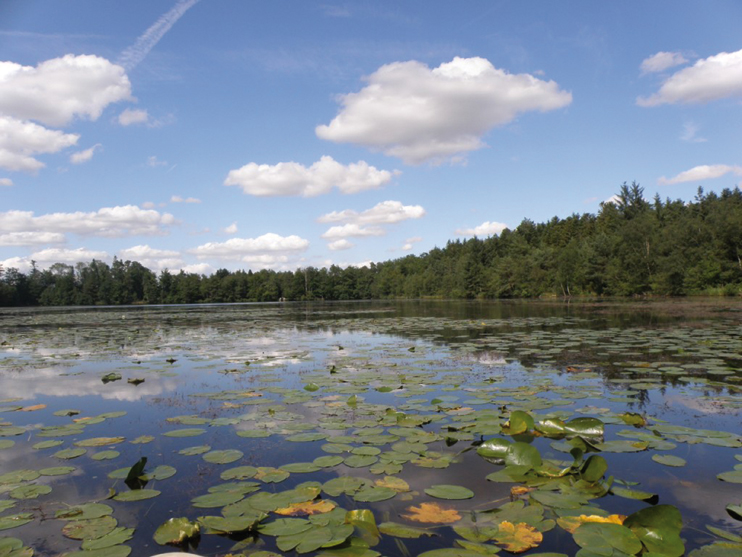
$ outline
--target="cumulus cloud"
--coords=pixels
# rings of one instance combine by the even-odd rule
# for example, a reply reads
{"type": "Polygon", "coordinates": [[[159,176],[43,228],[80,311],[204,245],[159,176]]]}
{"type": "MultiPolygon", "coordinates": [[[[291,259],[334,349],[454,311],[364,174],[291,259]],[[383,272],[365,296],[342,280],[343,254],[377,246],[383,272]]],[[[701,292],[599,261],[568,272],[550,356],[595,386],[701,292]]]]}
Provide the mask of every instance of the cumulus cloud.
{"type": "Polygon", "coordinates": [[[404,244],[401,249],[404,251],[408,251],[412,250],[415,243],[418,243],[422,241],[422,237],[417,236],[406,239],[404,244]]]}
{"type": "Polygon", "coordinates": [[[232,235],[237,233],[238,231],[238,227],[236,222],[233,222],[233,223],[226,227],[221,230],[225,234],[232,235]]]}
{"type": "Polygon", "coordinates": [[[673,67],[687,63],[688,61],[680,52],[659,52],[642,61],[640,67],[642,74],[660,72],[673,67]]]}
{"type": "Polygon", "coordinates": [[[345,194],[357,193],[366,190],[379,188],[389,182],[398,171],[379,170],[363,161],[346,165],[339,163],[329,156],[324,156],[308,168],[296,162],[282,162],[275,165],[259,164],[252,162],[238,169],[230,171],[224,183],[227,186],[240,186],[245,194],[260,196],[294,196],[311,197],[328,193],[335,187],[345,194]]]}
{"type": "Polygon", "coordinates": [[[102,144],[97,144],[82,151],[76,152],[70,155],[70,162],[73,164],[81,164],[87,162],[92,159],[93,155],[95,154],[96,150],[102,150],[102,144]]]}
{"type": "Polygon", "coordinates": [[[6,186],[8,187],[13,185],[13,181],[11,179],[7,178],[0,178],[0,186],[6,186]]]}
{"type": "Polygon", "coordinates": [[[201,203],[201,200],[193,197],[184,198],[178,195],[173,195],[170,200],[171,202],[176,203],[181,203],[196,204],[201,203]]]}
{"type": "Polygon", "coordinates": [[[30,258],[38,263],[40,267],[44,268],[55,263],[63,263],[73,265],[79,262],[88,262],[94,259],[101,260],[106,260],[110,258],[106,252],[90,250],[82,247],[75,249],[49,248],[33,253],[30,258]]]}
{"type": "Polygon", "coordinates": [[[340,239],[350,237],[384,236],[386,232],[382,227],[363,227],[355,223],[350,223],[340,226],[334,226],[327,230],[321,237],[327,239],[340,239]]]}
{"type": "Polygon", "coordinates": [[[13,232],[0,234],[0,246],[27,246],[44,244],[65,243],[65,238],[64,234],[52,232],[46,232],[42,231],[34,232],[27,231],[25,232],[13,232]]]}
{"type": "Polygon", "coordinates": [[[207,263],[199,263],[195,264],[190,264],[182,266],[180,269],[186,273],[193,273],[201,275],[209,275],[213,274],[216,270],[213,266],[207,263]]]}
{"type": "Polygon", "coordinates": [[[637,105],[645,107],[658,106],[664,104],[681,104],[704,103],[725,98],[742,96],[742,50],[730,53],[723,52],[713,56],[699,60],[692,66],[683,69],[675,73],[664,81],[658,92],[646,98],[642,97],[637,98],[637,105]]]}
{"type": "Polygon", "coordinates": [[[335,211],[319,217],[318,222],[322,223],[339,222],[355,223],[360,225],[381,224],[391,224],[410,219],[418,219],[422,217],[426,214],[424,208],[418,205],[412,205],[404,206],[401,202],[389,200],[377,204],[372,208],[359,213],[353,210],[335,211]]]}
{"type": "Polygon", "coordinates": [[[0,114],[0,168],[12,171],[36,172],[46,164],[33,157],[38,154],[54,153],[76,144],[79,138],[78,134],[66,134],[60,131],[48,129],[40,125],[0,114]]]}
{"type": "Polygon", "coordinates": [[[139,245],[119,251],[118,255],[120,259],[136,261],[149,268],[154,270],[173,269],[181,267],[184,263],[179,252],[170,250],[163,250],[152,248],[148,245],[139,245]]]}
{"type": "Polygon", "coordinates": [[[97,56],[91,55],[69,55],[42,62],[35,67],[25,66],[11,62],[0,62],[0,113],[22,120],[33,120],[46,125],[61,126],[68,124],[76,117],[96,120],[108,104],[131,99],[131,86],[123,68],[97,56]]]}
{"type": "Polygon", "coordinates": [[[123,126],[128,126],[138,124],[147,124],[149,120],[149,116],[147,110],[139,109],[132,109],[128,108],[118,115],[118,123],[123,126]]]}
{"type": "Polygon", "coordinates": [[[345,239],[341,239],[328,243],[328,248],[333,251],[337,251],[349,249],[355,246],[349,241],[345,239]]]}
{"type": "Polygon", "coordinates": [[[700,165],[684,171],[669,179],[663,176],[658,179],[658,183],[662,185],[670,185],[687,182],[701,181],[705,180],[718,178],[730,173],[738,176],[742,176],[742,166],[733,166],[720,164],[718,165],[700,165]]]}
{"type": "Polygon", "coordinates": [[[268,233],[256,238],[233,238],[221,243],[210,242],[188,251],[192,254],[196,255],[199,259],[214,258],[229,260],[239,260],[247,262],[262,260],[257,256],[270,255],[261,261],[276,261],[276,254],[294,253],[306,250],[309,245],[309,241],[294,235],[284,237],[274,233],[268,233]]]}
{"type": "Polygon", "coordinates": [[[503,231],[509,227],[505,224],[496,222],[487,221],[473,228],[468,228],[456,229],[455,234],[462,236],[476,236],[480,237],[498,235],[503,231]]]}
{"type": "Polygon", "coordinates": [[[316,128],[317,137],[339,143],[354,143],[397,157],[410,164],[456,157],[484,146],[482,136],[492,128],[507,124],[523,113],[534,111],[546,112],[569,105],[573,99],[571,93],[561,90],[555,81],[545,81],[528,74],[512,74],[494,67],[486,58],[456,58],[433,69],[417,61],[397,62],[383,66],[366,78],[368,85],[358,92],[340,96],[342,107],[338,115],[327,125],[321,125],[316,128]]]}
{"type": "Polygon", "coordinates": [[[140,36],[137,39],[134,44],[123,51],[119,58],[118,63],[128,70],[130,70],[137,66],[172,27],[192,6],[196,4],[199,0],[179,0],[173,8],[163,15],[140,36]]]}
{"type": "Polygon", "coordinates": [[[162,235],[167,233],[166,227],[176,223],[172,214],[142,209],[132,205],[127,205],[100,209],[94,212],[54,213],[34,217],[34,212],[13,210],[0,213],[0,233],[25,232],[39,232],[72,233],[86,236],[117,237],[140,235],[162,235]]]}

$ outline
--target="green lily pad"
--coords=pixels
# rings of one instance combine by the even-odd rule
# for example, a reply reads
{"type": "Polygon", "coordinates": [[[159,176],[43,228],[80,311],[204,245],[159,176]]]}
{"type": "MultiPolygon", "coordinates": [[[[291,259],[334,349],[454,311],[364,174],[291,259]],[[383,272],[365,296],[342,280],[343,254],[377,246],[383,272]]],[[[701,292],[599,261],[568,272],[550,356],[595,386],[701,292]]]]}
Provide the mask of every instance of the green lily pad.
{"type": "Polygon", "coordinates": [[[255,516],[233,516],[229,517],[213,516],[203,516],[198,518],[198,522],[207,530],[207,533],[224,534],[230,534],[242,532],[249,530],[254,529],[263,517],[268,515],[263,514],[255,516]]]}
{"type": "Polygon", "coordinates": [[[681,467],[686,465],[686,461],[682,458],[672,455],[656,454],[652,456],[652,460],[659,463],[667,466],[676,467],[681,467]]]}
{"type": "Polygon", "coordinates": [[[377,462],[378,458],[375,456],[356,455],[352,455],[344,459],[344,465],[354,468],[360,468],[369,466],[377,462]]]}
{"type": "Polygon", "coordinates": [[[604,523],[584,523],[577,528],[574,533],[574,540],[580,547],[585,548],[597,554],[604,555],[611,555],[614,549],[628,555],[633,555],[639,552],[642,548],[642,543],[632,530],[620,524],[604,523]]]}
{"type": "Polygon", "coordinates": [[[98,447],[111,445],[121,443],[126,439],[123,437],[99,437],[76,441],[73,445],[80,447],[98,447]]]}
{"type": "Polygon", "coordinates": [[[63,444],[63,440],[47,440],[49,441],[44,441],[36,443],[32,447],[33,449],[40,450],[54,447],[63,444]]]}
{"type": "Polygon", "coordinates": [[[236,461],[243,457],[244,453],[241,451],[234,449],[230,449],[226,450],[215,450],[204,454],[202,458],[206,461],[215,464],[228,464],[236,461]]]}
{"type": "Polygon", "coordinates": [[[742,483],[742,470],[733,470],[735,471],[724,472],[717,475],[717,478],[720,480],[731,483],[742,483]]]}
{"type": "Polygon", "coordinates": [[[223,507],[241,500],[244,496],[244,493],[223,491],[221,492],[214,492],[199,496],[192,499],[191,502],[194,507],[201,508],[212,508],[223,507]]]}
{"type": "Polygon", "coordinates": [[[17,527],[22,526],[34,520],[34,516],[33,513],[18,513],[20,514],[10,515],[0,517],[0,530],[4,530],[11,529],[17,527]]]}
{"type": "Polygon", "coordinates": [[[46,495],[52,491],[51,487],[47,485],[26,485],[24,486],[20,486],[10,491],[9,496],[14,499],[35,499],[42,495],[46,495]]]}
{"type": "Polygon", "coordinates": [[[232,480],[234,479],[241,480],[253,478],[258,472],[258,469],[252,466],[240,466],[223,471],[220,475],[221,480],[232,480]]]}
{"type": "Polygon", "coordinates": [[[436,534],[432,531],[392,522],[385,522],[378,525],[379,531],[383,534],[395,537],[409,539],[416,539],[425,536],[432,536],[436,534]]]}
{"type": "Polygon", "coordinates": [[[680,537],[680,532],[682,528],[682,518],[678,509],[670,505],[658,505],[653,507],[648,507],[634,513],[626,518],[624,525],[632,530],[649,552],[653,552],[668,557],[681,557],[685,551],[684,543],[680,537]]]}
{"type": "Polygon", "coordinates": [[[297,534],[304,532],[312,528],[312,523],[305,519],[297,518],[281,518],[266,524],[260,524],[259,529],[260,533],[272,536],[285,536],[297,534]]]}
{"type": "Polygon", "coordinates": [[[75,459],[87,453],[87,449],[83,448],[71,448],[62,450],[56,452],[53,456],[60,459],[75,459]]]}
{"type": "Polygon", "coordinates": [[[155,541],[160,545],[164,545],[168,544],[175,545],[180,545],[200,535],[200,526],[197,522],[193,522],[183,517],[179,518],[172,518],[167,521],[158,527],[153,536],[155,541]]]}
{"type": "Polygon", "coordinates": [[[62,531],[63,535],[69,538],[79,540],[94,540],[102,537],[112,532],[117,527],[117,520],[110,516],[101,516],[101,517],[82,520],[77,520],[69,522],[63,527],[62,531]]]}
{"type": "Polygon", "coordinates": [[[160,491],[152,489],[136,489],[116,494],[113,498],[113,500],[130,502],[150,499],[160,495],[160,491]]]}
{"type": "Polygon", "coordinates": [[[173,430],[165,433],[162,435],[169,437],[183,438],[184,437],[192,437],[200,435],[206,432],[206,430],[201,428],[182,428],[184,429],[173,430]]]}
{"type": "Polygon", "coordinates": [[[66,475],[71,473],[77,469],[71,466],[60,466],[54,467],[45,468],[38,471],[43,476],[57,476],[66,475]]]}
{"type": "Polygon", "coordinates": [[[182,455],[191,456],[200,455],[206,453],[211,450],[211,446],[207,445],[199,445],[201,446],[188,447],[177,452],[182,455]]]}
{"type": "Polygon", "coordinates": [[[176,474],[176,469],[174,467],[166,465],[160,465],[151,471],[139,477],[144,481],[159,480],[163,480],[171,477],[176,474]]]}
{"type": "Polygon", "coordinates": [[[108,460],[116,458],[121,455],[118,451],[114,450],[107,450],[105,451],[100,451],[96,453],[91,456],[92,459],[97,461],[108,460]]]}
{"type": "Polygon", "coordinates": [[[354,500],[362,502],[377,502],[387,500],[392,498],[398,493],[394,489],[383,487],[377,487],[369,486],[361,489],[352,494],[354,500]]]}
{"type": "Polygon", "coordinates": [[[133,538],[135,528],[117,527],[109,533],[97,539],[89,539],[82,542],[82,549],[87,551],[100,550],[113,547],[123,543],[133,538]]]}
{"type": "Polygon", "coordinates": [[[289,436],[285,438],[286,441],[297,442],[310,442],[322,440],[326,439],[328,436],[327,434],[318,432],[310,432],[306,433],[302,433],[289,436]]]}
{"type": "Polygon", "coordinates": [[[55,518],[67,520],[87,520],[111,515],[113,513],[113,509],[108,505],[100,503],[88,503],[86,504],[73,506],[66,509],[59,510],[55,514],[55,518]]]}
{"type": "Polygon", "coordinates": [[[474,496],[474,492],[467,488],[461,486],[440,484],[438,485],[434,485],[424,490],[427,495],[440,499],[456,500],[460,500],[472,498],[474,496]]]}

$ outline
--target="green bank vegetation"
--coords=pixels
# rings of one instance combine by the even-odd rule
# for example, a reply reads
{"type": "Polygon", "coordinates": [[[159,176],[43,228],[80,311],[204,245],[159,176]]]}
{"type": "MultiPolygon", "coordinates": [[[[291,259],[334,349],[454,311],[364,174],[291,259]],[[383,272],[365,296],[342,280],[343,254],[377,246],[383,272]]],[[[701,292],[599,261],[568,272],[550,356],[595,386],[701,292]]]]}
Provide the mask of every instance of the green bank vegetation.
{"type": "Polygon", "coordinates": [[[45,271],[34,268],[27,274],[8,267],[0,276],[0,305],[96,305],[158,303],[242,302],[288,300],[349,300],[399,298],[528,298],[546,296],[678,296],[700,294],[738,295],[742,286],[742,192],[737,188],[706,194],[700,186],[693,202],[662,200],[657,194],[651,203],[644,198],[642,186],[622,184],[616,202],[603,203],[598,214],[587,213],[537,224],[527,219],[514,229],[489,238],[449,241],[445,247],[363,267],[302,268],[292,272],[219,270],[210,276],[164,270],[158,275],[139,263],[115,259],[111,265],[95,260],[74,266],[58,263],[45,271]]]}

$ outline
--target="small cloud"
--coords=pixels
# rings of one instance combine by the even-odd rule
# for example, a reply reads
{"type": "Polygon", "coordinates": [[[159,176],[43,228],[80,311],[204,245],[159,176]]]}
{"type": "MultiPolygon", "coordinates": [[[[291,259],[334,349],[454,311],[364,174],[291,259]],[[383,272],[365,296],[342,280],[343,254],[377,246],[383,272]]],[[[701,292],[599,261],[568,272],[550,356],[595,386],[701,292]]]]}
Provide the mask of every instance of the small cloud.
{"type": "Polygon", "coordinates": [[[582,202],[585,204],[591,204],[596,202],[599,198],[595,196],[586,199],[582,202]]]}
{"type": "Polygon", "coordinates": [[[147,201],[141,204],[141,208],[146,209],[154,209],[156,206],[155,202],[147,201]]]}
{"type": "Polygon", "coordinates": [[[0,178],[0,186],[5,186],[10,187],[8,186],[13,186],[13,181],[9,178],[0,178]]]}
{"type": "Polygon", "coordinates": [[[508,228],[506,224],[495,222],[491,222],[487,221],[473,228],[456,229],[455,234],[462,236],[478,236],[476,237],[499,235],[504,230],[508,228]]]}
{"type": "Polygon", "coordinates": [[[232,224],[222,229],[222,232],[225,234],[232,235],[237,233],[238,231],[238,227],[236,222],[233,222],[232,224]]]}
{"type": "Polygon", "coordinates": [[[102,144],[97,144],[82,151],[76,152],[70,155],[70,162],[73,164],[81,164],[87,162],[92,159],[93,156],[97,150],[102,150],[102,144]]]}
{"type": "Polygon", "coordinates": [[[694,65],[678,71],[664,81],[658,92],[648,97],[637,97],[636,104],[643,107],[651,107],[667,104],[701,104],[722,99],[742,96],[742,50],[730,53],[724,52],[696,61],[694,65]]]}
{"type": "Polygon", "coordinates": [[[149,121],[149,115],[147,110],[139,109],[130,109],[128,108],[118,115],[118,123],[123,126],[128,126],[138,124],[147,124],[149,121]]]}
{"type": "Polygon", "coordinates": [[[323,215],[317,221],[321,223],[338,222],[343,222],[363,225],[376,224],[391,224],[401,222],[410,219],[418,219],[423,217],[426,213],[423,207],[416,205],[404,206],[401,202],[397,201],[388,200],[379,203],[370,209],[359,213],[353,210],[336,211],[323,215]]]}
{"type": "Polygon", "coordinates": [[[663,176],[658,179],[659,185],[672,185],[687,182],[696,182],[705,180],[718,178],[730,173],[738,176],[742,176],[742,166],[732,165],[726,165],[720,164],[718,165],[700,165],[680,173],[674,177],[668,178],[663,176]]]}
{"type": "Polygon", "coordinates": [[[245,194],[257,196],[294,196],[311,197],[328,193],[335,187],[346,195],[372,189],[376,189],[390,182],[393,176],[398,175],[399,171],[379,170],[363,161],[346,165],[339,163],[329,156],[324,156],[308,168],[296,162],[280,162],[275,165],[259,164],[252,162],[238,169],[231,170],[223,184],[227,186],[239,186],[245,194]]]}
{"type": "Polygon", "coordinates": [[[327,230],[321,237],[327,239],[340,239],[350,237],[384,236],[386,232],[383,228],[377,227],[363,227],[354,223],[350,223],[340,226],[334,226],[327,230]]]}
{"type": "Polygon", "coordinates": [[[344,250],[352,248],[356,244],[354,244],[349,241],[345,239],[341,239],[329,243],[328,248],[333,251],[337,251],[344,250]]]}
{"type": "Polygon", "coordinates": [[[404,251],[409,251],[413,249],[415,243],[418,243],[422,241],[422,237],[417,236],[409,238],[405,239],[405,244],[400,248],[404,251]]]}
{"type": "Polygon", "coordinates": [[[618,206],[622,205],[621,199],[619,196],[614,194],[615,195],[613,195],[602,202],[602,205],[608,204],[612,204],[618,206]]]}
{"type": "Polygon", "coordinates": [[[209,275],[213,274],[216,270],[213,266],[207,263],[198,263],[196,264],[191,264],[180,267],[182,268],[180,269],[186,273],[193,273],[201,275],[209,275]]]}
{"type": "Polygon", "coordinates": [[[201,203],[201,200],[193,197],[184,198],[180,196],[176,195],[173,195],[170,200],[173,203],[187,203],[191,204],[196,203],[196,204],[201,203]]]}
{"type": "Polygon", "coordinates": [[[706,142],[707,139],[696,135],[699,130],[698,126],[691,122],[686,122],[684,125],[684,130],[680,137],[682,141],[697,143],[706,142]]]}
{"type": "Polygon", "coordinates": [[[147,165],[151,167],[156,167],[165,166],[168,164],[167,161],[163,161],[159,160],[156,156],[150,156],[147,160],[147,165]]]}
{"type": "Polygon", "coordinates": [[[660,72],[673,67],[687,63],[688,61],[680,52],[659,52],[642,61],[640,67],[642,75],[652,73],[660,72]]]}

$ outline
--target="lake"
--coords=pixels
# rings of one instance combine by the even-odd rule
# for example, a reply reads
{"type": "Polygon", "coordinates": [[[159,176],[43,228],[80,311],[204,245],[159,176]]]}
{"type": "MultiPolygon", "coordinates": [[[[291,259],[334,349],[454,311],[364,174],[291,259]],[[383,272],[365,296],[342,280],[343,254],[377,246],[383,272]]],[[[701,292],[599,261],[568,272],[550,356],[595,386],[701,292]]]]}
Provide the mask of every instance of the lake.
{"type": "Polygon", "coordinates": [[[275,555],[472,557],[493,554],[611,556],[644,554],[704,557],[742,554],[742,302],[730,299],[641,302],[391,302],[0,309],[0,543],[0,555],[146,556],[175,549],[162,543],[182,537],[180,548],[203,555],[275,555]]]}

